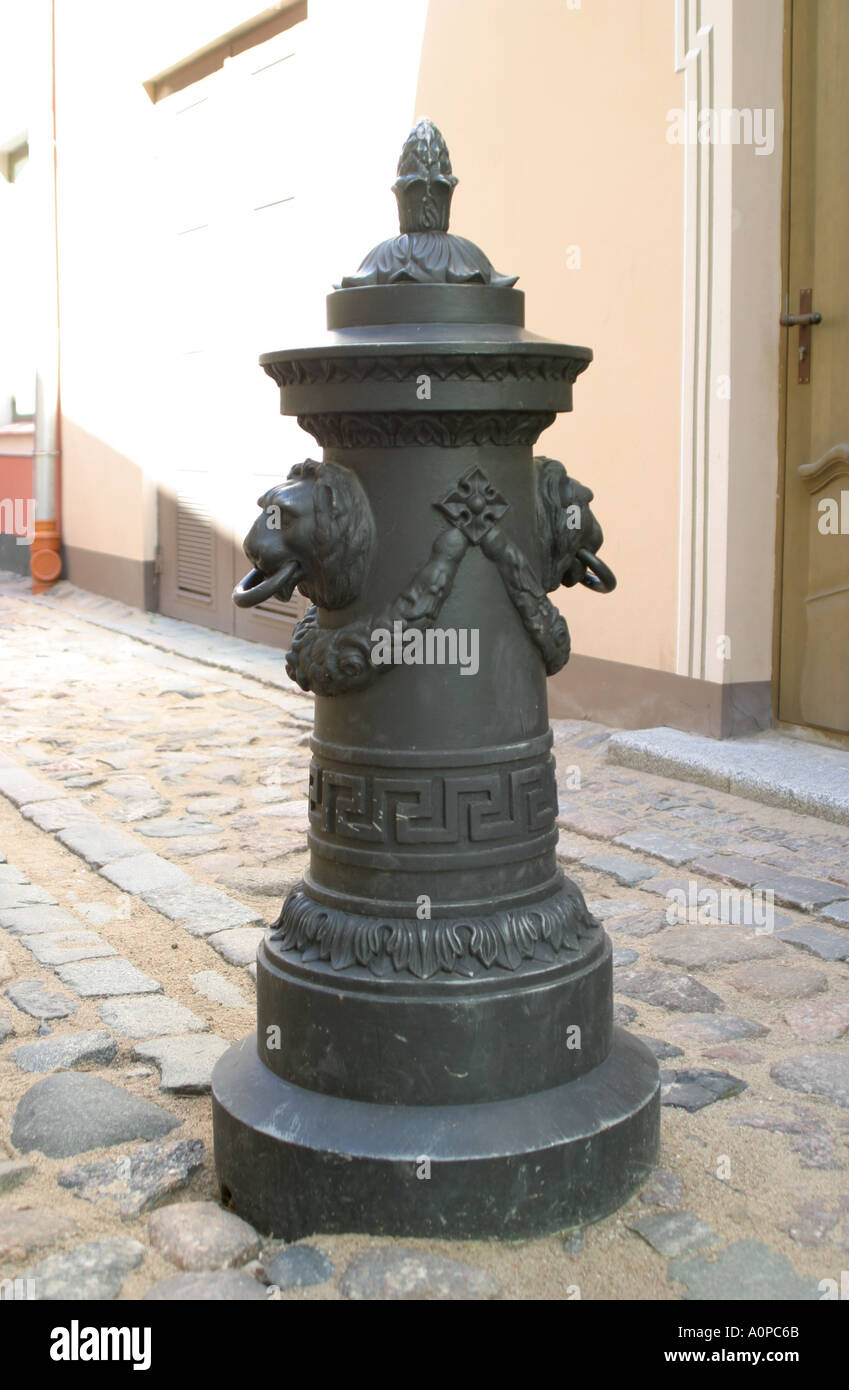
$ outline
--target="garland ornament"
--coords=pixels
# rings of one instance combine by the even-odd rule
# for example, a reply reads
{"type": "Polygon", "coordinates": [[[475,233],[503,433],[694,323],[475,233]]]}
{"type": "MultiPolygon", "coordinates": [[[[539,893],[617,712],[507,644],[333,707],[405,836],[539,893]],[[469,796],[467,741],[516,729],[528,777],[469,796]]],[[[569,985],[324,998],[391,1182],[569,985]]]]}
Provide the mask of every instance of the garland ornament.
{"type": "Polygon", "coordinates": [[[421,631],[433,626],[452,588],[461,562],[469,547],[477,545],[498,570],[505,588],[550,675],[561,669],[569,659],[571,645],[567,622],[545,593],[580,581],[597,592],[610,592],[617,580],[595,553],[604,536],[589,506],[593,492],[568,476],[559,461],[540,457],[534,461],[537,478],[537,525],[542,547],[543,579],[499,524],[510,505],[478,467],[471,468],[435,506],[451,524],[436,536],[427,560],[399,596],[384,609],[337,628],[321,628],[316,605],[311,607],[296,627],[286,661],[288,675],[303,689],[328,697],[362,689],[393,667],[373,659],[372,633],[378,629],[403,633],[412,627],[421,631]]]}

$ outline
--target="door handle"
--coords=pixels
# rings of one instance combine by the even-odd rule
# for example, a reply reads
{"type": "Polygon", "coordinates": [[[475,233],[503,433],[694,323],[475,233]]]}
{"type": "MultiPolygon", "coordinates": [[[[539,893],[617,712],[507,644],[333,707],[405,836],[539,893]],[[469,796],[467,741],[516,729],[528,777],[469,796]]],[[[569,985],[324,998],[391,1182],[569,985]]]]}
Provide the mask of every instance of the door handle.
{"type": "Polygon", "coordinates": [[[798,384],[810,384],[811,344],[811,326],[822,323],[822,314],[812,310],[812,288],[800,289],[799,314],[791,314],[786,310],[780,317],[780,325],[787,327],[799,326],[798,363],[798,384]]]}
{"type": "Polygon", "coordinates": [[[812,313],[794,315],[790,314],[782,314],[780,318],[780,325],[787,326],[815,325],[822,322],[822,315],[818,312],[810,312],[812,313]]]}

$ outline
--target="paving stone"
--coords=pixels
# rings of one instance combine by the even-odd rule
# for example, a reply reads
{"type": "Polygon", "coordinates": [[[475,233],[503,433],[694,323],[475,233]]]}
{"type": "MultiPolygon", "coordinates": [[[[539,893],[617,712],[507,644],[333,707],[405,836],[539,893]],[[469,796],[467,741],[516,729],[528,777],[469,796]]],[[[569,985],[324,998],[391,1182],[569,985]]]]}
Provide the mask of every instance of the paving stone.
{"type": "Polygon", "coordinates": [[[345,1299],[364,1301],[403,1301],[426,1300],[474,1301],[494,1299],[499,1295],[498,1285],[489,1274],[466,1263],[446,1258],[418,1249],[397,1247],[389,1249],[371,1250],[354,1257],[347,1267],[340,1283],[340,1291],[345,1299]]]}
{"type": "Polygon", "coordinates": [[[243,781],[245,770],[241,762],[230,760],[208,762],[204,759],[206,766],[196,768],[197,775],[204,780],[212,781],[218,785],[229,783],[238,784],[243,781]]]}
{"type": "Polygon", "coordinates": [[[843,925],[849,924],[849,901],[837,901],[830,904],[820,910],[820,915],[827,920],[843,925]]]}
{"type": "Polygon", "coordinates": [[[80,928],[73,930],[38,934],[20,937],[21,944],[29,950],[41,964],[52,966],[93,958],[116,956],[117,950],[95,932],[80,928]]]}
{"type": "Polygon", "coordinates": [[[117,860],[144,853],[144,845],[133,836],[109,826],[96,822],[91,824],[83,823],[58,832],[57,839],[92,866],[100,868],[117,860]]]}
{"type": "Polygon", "coordinates": [[[146,777],[139,775],[120,777],[110,777],[103,790],[112,797],[131,804],[139,801],[156,799],[158,795],[155,788],[146,777]]]}
{"type": "Polygon", "coordinates": [[[806,998],[827,989],[827,976],[820,970],[783,965],[768,964],[748,966],[735,972],[728,978],[736,988],[770,1001],[779,1001],[795,998],[806,998]]]}
{"type": "Polygon", "coordinates": [[[14,1260],[25,1257],[35,1250],[62,1243],[75,1234],[77,1230],[76,1223],[45,1208],[25,1208],[19,1211],[4,1207],[0,1209],[0,1258],[14,1260]]]}
{"type": "Polygon", "coordinates": [[[252,800],[266,804],[303,799],[292,797],[287,787],[282,785],[266,784],[260,784],[251,788],[249,794],[252,800]]]}
{"type": "Polygon", "coordinates": [[[701,873],[711,878],[721,879],[739,886],[752,887],[767,876],[769,871],[763,862],[740,855],[718,854],[702,854],[694,858],[691,866],[696,873],[701,873]]]}
{"type": "Polygon", "coordinates": [[[637,1012],[632,1006],[624,1004],[620,1002],[615,1002],[613,1008],[613,1020],[614,1024],[620,1027],[626,1027],[632,1023],[637,1018],[637,1012]]]}
{"type": "Polygon", "coordinates": [[[111,1237],[81,1244],[66,1253],[49,1256],[38,1265],[27,1271],[27,1277],[34,1280],[36,1301],[88,1301],[116,1299],[128,1274],[140,1265],[145,1255],[145,1248],[140,1242],[122,1237],[111,1237]]]}
{"type": "Polygon", "coordinates": [[[666,1275],[670,1282],[682,1282],[688,1287],[684,1299],[714,1301],[786,1301],[817,1300],[821,1297],[817,1279],[799,1277],[787,1258],[759,1241],[741,1240],[729,1245],[713,1259],[702,1256],[677,1259],[670,1264],[666,1275]]]}
{"type": "Polygon", "coordinates": [[[639,959],[638,953],[628,948],[614,947],[612,953],[612,963],[614,968],[619,968],[631,964],[639,959]]]}
{"type": "Polygon", "coordinates": [[[213,1034],[195,1034],[186,1036],[161,1037],[137,1044],[132,1051],[134,1057],[155,1062],[161,1072],[160,1091],[182,1094],[200,1094],[209,1092],[213,1067],[228,1046],[225,1041],[213,1034]]]}
{"type": "Polygon", "coordinates": [[[784,948],[769,935],[759,935],[753,930],[722,926],[715,926],[706,928],[688,927],[667,930],[658,941],[651,944],[652,954],[665,963],[694,968],[715,964],[765,959],[782,953],[784,948]]]}
{"type": "Polygon", "coordinates": [[[627,997],[679,1012],[691,1013],[714,1012],[725,1008],[720,997],[688,975],[671,974],[652,970],[626,970],[614,972],[614,990],[627,997]]]}
{"type": "Polygon", "coordinates": [[[43,1019],[51,1019],[68,1017],[74,1014],[79,1007],[77,1002],[65,995],[51,991],[42,980],[20,980],[9,986],[6,992],[8,999],[21,1011],[32,1017],[43,1019]]]}
{"type": "Polygon", "coordinates": [[[0,860],[0,884],[25,884],[29,882],[28,877],[19,869],[0,860]]]}
{"type": "Polygon", "coordinates": [[[233,1270],[220,1270],[179,1275],[157,1282],[144,1295],[142,1301],[264,1301],[268,1295],[266,1289],[249,1275],[233,1270]]]}
{"type": "Polygon", "coordinates": [[[823,1043],[842,1037],[849,1029],[849,994],[837,995],[830,995],[795,1005],[785,1013],[784,1019],[796,1036],[810,1042],[823,1043]]]}
{"type": "Polygon", "coordinates": [[[170,856],[181,858],[196,858],[226,849],[228,842],[227,837],[220,833],[214,835],[198,836],[187,836],[177,839],[164,839],[160,841],[161,849],[170,856]]]}
{"type": "Polygon", "coordinates": [[[156,1206],[164,1197],[187,1186],[193,1173],[204,1164],[205,1146],[201,1139],[162,1140],[135,1148],[130,1154],[91,1163],[80,1164],[60,1171],[57,1181],[61,1187],[72,1190],[77,1197],[112,1211],[123,1219],[133,1219],[156,1206]]]}
{"type": "Polygon", "coordinates": [[[185,872],[158,854],[146,851],[126,859],[118,859],[102,868],[102,875],[124,892],[138,894],[157,889],[176,887],[192,888],[193,882],[185,872]]]}
{"type": "Polygon", "coordinates": [[[795,1215],[780,1225],[779,1229],[785,1232],[800,1245],[814,1248],[819,1247],[836,1226],[841,1217],[840,1209],[831,1210],[820,1198],[808,1198],[795,1203],[795,1215]]]}
{"type": "Polygon", "coordinates": [[[54,800],[39,801],[21,807],[21,815],[45,831],[53,832],[96,819],[93,812],[87,807],[69,798],[58,798],[54,800]]]}
{"type": "Polygon", "coordinates": [[[790,1147],[793,1152],[799,1155],[802,1167],[821,1170],[841,1170],[844,1166],[827,1123],[822,1115],[802,1106],[788,1104],[783,1107],[783,1113],[769,1112],[752,1112],[730,1118],[730,1125],[766,1130],[773,1133],[791,1136],[790,1147]]]}
{"type": "Polygon", "coordinates": [[[564,1236],[562,1244],[564,1252],[569,1255],[575,1255],[581,1253],[586,1247],[587,1243],[585,1237],[579,1233],[564,1236]]]}
{"type": "Polygon", "coordinates": [[[586,854],[597,847],[591,839],[562,830],[559,834],[556,850],[557,857],[568,862],[580,861],[586,854]]]}
{"type": "Polygon", "coordinates": [[[849,933],[836,932],[813,924],[801,924],[777,933],[779,939],[819,958],[828,961],[849,960],[849,933]]]}
{"type": "Polygon", "coordinates": [[[92,1149],[106,1147],[133,1139],[154,1139],[162,1136],[182,1122],[173,1114],[94,1075],[59,1071],[36,1082],[21,1098],[15,1111],[12,1129],[12,1143],[22,1153],[37,1149],[50,1158],[67,1157],[92,1149]]]}
{"type": "Polygon", "coordinates": [[[136,1039],[206,1031],[209,1025],[200,1017],[178,1002],[162,995],[147,995],[126,998],[108,999],[97,1007],[101,1018],[106,1025],[125,1037],[136,1039]]]}
{"type": "Polygon", "coordinates": [[[7,883],[0,885],[0,908],[4,912],[38,904],[55,905],[58,900],[46,890],[37,885],[28,883],[24,884],[7,883]]]}
{"type": "MultiPolygon", "coordinates": [[[[641,886],[642,891],[668,899],[670,906],[666,911],[674,911],[676,907],[676,900],[680,899],[683,894],[684,901],[689,901],[691,896],[696,896],[703,891],[704,885],[693,878],[657,875],[645,881],[641,886]]],[[[678,918],[670,916],[669,925],[678,918]]]]}
{"type": "Polygon", "coordinates": [[[0,951],[0,984],[5,984],[15,976],[16,972],[12,965],[8,956],[5,952],[0,951]]]}
{"type": "Polygon", "coordinates": [[[192,836],[218,834],[220,828],[215,824],[197,817],[164,817],[148,821],[138,827],[138,833],[147,837],[172,839],[187,835],[192,836]]]}
{"type": "Polygon", "coordinates": [[[233,891],[250,895],[271,897],[276,899],[285,897],[301,876],[300,866],[289,867],[283,866],[261,868],[249,867],[237,869],[220,875],[218,880],[233,891]]]}
{"type": "Polygon", "coordinates": [[[591,809],[581,810],[562,808],[557,818],[557,825],[562,829],[594,838],[611,839],[627,831],[631,822],[613,814],[591,809]]]}
{"type": "Polygon", "coordinates": [[[18,807],[38,801],[56,799],[56,790],[52,785],[33,777],[22,769],[0,766],[0,793],[18,807]]]}
{"type": "Polygon", "coordinates": [[[249,1007],[249,1002],[238,988],[216,970],[199,971],[188,977],[196,992],[226,1008],[242,1008],[249,1007]]]}
{"type": "Polygon", "coordinates": [[[29,1072],[50,1072],[84,1063],[107,1065],[113,1060],[117,1052],[117,1045],[109,1032],[94,1030],[54,1036],[43,1041],[23,1044],[13,1051],[12,1059],[20,1069],[29,1072]]]}
{"type": "Polygon", "coordinates": [[[657,934],[667,928],[665,914],[654,909],[649,909],[613,917],[607,930],[614,936],[622,936],[640,939],[657,934]]]}
{"type": "Polygon", "coordinates": [[[818,1095],[840,1106],[849,1108],[849,1056],[833,1054],[811,1054],[782,1059],[771,1066],[770,1075],[775,1082],[785,1088],[811,1095],[818,1095]]]}
{"type": "Polygon", "coordinates": [[[124,802],[120,808],[110,813],[109,818],[111,822],[121,824],[137,824],[142,821],[160,817],[170,809],[170,803],[159,797],[124,802]]]}
{"type": "Polygon", "coordinates": [[[184,1270],[195,1271],[231,1268],[254,1258],[259,1253],[260,1239],[253,1227],[237,1216],[224,1210],[214,1202],[199,1201],[174,1203],[158,1209],[149,1217],[148,1230],[151,1245],[173,1264],[184,1270]]]}
{"type": "Polygon", "coordinates": [[[762,1054],[754,1049],[741,1044],[722,1044],[702,1050],[701,1055],[707,1059],[724,1061],[739,1065],[754,1064],[762,1061],[762,1054]]]}
{"type": "Polygon", "coordinates": [[[14,1190],[35,1174],[36,1170],[32,1165],[21,1161],[11,1160],[0,1161],[0,1195],[5,1195],[14,1190]]]}
{"type": "Polygon", "coordinates": [[[212,793],[204,793],[195,796],[188,801],[186,808],[189,813],[203,817],[209,815],[228,816],[239,810],[243,805],[242,799],[237,796],[223,796],[212,793]]]}
{"type": "Polygon", "coordinates": [[[324,1283],[334,1277],[334,1267],[328,1256],[314,1246],[306,1245],[293,1245],[282,1251],[265,1267],[265,1277],[268,1283],[284,1291],[294,1288],[312,1287],[324,1283]]]}
{"type": "Polygon", "coordinates": [[[684,1055],[682,1049],[665,1041],[641,1034],[640,1039],[652,1052],[657,1060],[664,1060],[678,1056],[684,1055]]]}
{"type": "Polygon", "coordinates": [[[718,1015],[706,1013],[694,1013],[687,1018],[670,1022],[666,1031],[677,1040],[696,1043],[710,1043],[734,1040],[740,1038],[765,1036],[769,1031],[767,1027],[755,1021],[732,1015],[718,1015]]]}
{"type": "Polygon", "coordinates": [[[676,867],[688,862],[703,852],[703,844],[667,834],[663,831],[643,830],[635,830],[619,835],[615,839],[615,843],[634,850],[647,853],[661,859],[665,862],[676,867]]]}
{"type": "Polygon", "coordinates": [[[141,896],[144,902],[170,919],[179,922],[191,935],[206,936],[228,928],[251,925],[261,920],[258,913],[218,890],[192,881],[188,887],[165,888],[142,892],[141,896]]]}
{"type": "Polygon", "coordinates": [[[57,906],[45,905],[39,906],[22,907],[14,910],[0,910],[0,925],[15,935],[20,936],[79,929],[80,921],[66,910],[57,906]]]}
{"type": "Polygon", "coordinates": [[[57,973],[61,981],[82,997],[120,996],[161,992],[162,986],[123,957],[111,959],[80,962],[58,967],[57,973]]]}
{"type": "Polygon", "coordinates": [[[692,1113],[718,1101],[739,1094],[748,1087],[746,1082],[725,1072],[696,1068],[661,1072],[661,1104],[685,1109],[692,1113]]]}
{"type": "Polygon", "coordinates": [[[633,886],[656,874],[656,869],[616,855],[589,855],[581,861],[585,869],[606,873],[625,886],[633,886]]]}
{"type": "Polygon", "coordinates": [[[669,1257],[678,1256],[695,1251],[714,1248],[720,1243],[716,1232],[686,1209],[656,1213],[643,1217],[639,1221],[629,1224],[629,1228],[637,1233],[660,1254],[669,1257]]]}
{"type": "MultiPolygon", "coordinates": [[[[823,880],[811,879],[795,875],[778,873],[768,876],[764,875],[754,887],[759,891],[772,890],[777,901],[811,912],[817,907],[823,908],[823,904],[832,904],[845,895],[845,888],[823,880]]],[[[849,920],[834,917],[833,910],[830,906],[824,915],[831,913],[831,920],[849,920]]]]}
{"type": "Polygon", "coordinates": [[[658,1167],[651,1173],[647,1182],[640,1192],[640,1200],[645,1204],[661,1207],[673,1211],[678,1211],[682,1206],[684,1198],[684,1188],[683,1181],[677,1173],[665,1167],[658,1167]]]}
{"type": "Polygon", "coordinates": [[[195,857],[195,861],[192,867],[205,875],[218,876],[244,865],[244,855],[238,852],[221,852],[215,851],[195,857]]]}
{"type": "Polygon", "coordinates": [[[223,958],[235,966],[243,966],[253,962],[256,958],[257,950],[265,934],[264,928],[253,928],[243,927],[216,933],[208,937],[208,941],[223,958]]]}
{"type": "Polygon", "coordinates": [[[5,1013],[0,1013],[0,1042],[3,1042],[6,1038],[15,1032],[11,1016],[5,1013]]]}
{"type": "Polygon", "coordinates": [[[303,829],[307,830],[310,805],[309,800],[305,798],[297,800],[290,800],[256,808],[256,815],[261,818],[270,817],[279,822],[303,822],[303,829]]]}

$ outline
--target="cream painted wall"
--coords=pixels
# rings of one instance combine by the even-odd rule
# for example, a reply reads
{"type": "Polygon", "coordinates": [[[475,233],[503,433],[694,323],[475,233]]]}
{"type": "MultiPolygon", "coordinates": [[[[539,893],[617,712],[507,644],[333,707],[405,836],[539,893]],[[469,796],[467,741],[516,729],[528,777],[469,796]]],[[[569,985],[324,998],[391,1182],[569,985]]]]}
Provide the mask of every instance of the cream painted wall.
{"type": "MultiPolygon", "coordinates": [[[[542,435],[537,451],[554,455],[593,489],[619,589],[601,601],[580,589],[563,595],[577,653],[715,681],[767,679],[770,669],[776,447],[780,193],[781,0],[529,0],[519,9],[505,0],[312,0],[301,40],[301,88],[293,110],[280,113],[271,148],[296,166],[297,199],[276,235],[252,243],[237,220],[219,230],[211,260],[187,258],[185,274],[209,324],[195,345],[182,341],[184,312],[171,296],[174,268],[165,258],[167,103],[153,107],[140,84],[257,11],[250,0],[151,0],[128,27],[109,0],[56,6],[65,538],[70,545],[140,560],[152,557],[156,538],[155,489],[195,459],[220,479],[214,505],[222,527],[244,532],[253,515],[254,493],[245,476],[280,477],[295,458],[317,452],[314,441],[278,415],[275,390],[255,365],[259,352],[312,338],[324,328],[324,295],[397,221],[390,185],[402,139],[418,115],[428,114],[443,128],[459,179],[452,228],[480,243],[500,270],[519,274],[532,331],[593,347],[596,360],[575,385],[575,410],[542,435]],[[746,148],[689,149],[668,141],[668,112],[702,89],[716,102],[777,109],[776,152],[767,159],[746,148]],[[717,399],[716,381],[729,375],[731,401],[717,399]],[[730,660],[715,654],[722,636],[731,638],[730,660]]],[[[220,150],[221,167],[241,173],[238,138],[220,150]]]]}
{"type": "Polygon", "coordinates": [[[668,671],[674,669],[676,612],[675,568],[678,541],[682,252],[682,147],[667,143],[667,109],[681,105],[682,81],[673,66],[672,7],[668,0],[587,0],[577,9],[562,0],[527,0],[520,8],[506,0],[430,0],[416,108],[442,127],[460,183],[453,201],[453,230],[479,242],[500,271],[518,273],[526,296],[527,325],[533,332],[593,347],[596,359],[575,385],[575,409],[543,434],[536,451],[558,457],[595,492],[595,506],[605,532],[604,556],[617,573],[621,587],[604,600],[574,589],[563,597],[576,652],[668,671]],[[569,247],[579,247],[580,269],[569,269],[569,247]]]}
{"type": "MultiPolygon", "coordinates": [[[[294,422],[280,420],[277,390],[256,365],[260,352],[311,339],[324,330],[324,295],[390,227],[395,205],[389,190],[399,147],[412,122],[426,0],[406,0],[402,12],[392,0],[310,0],[308,22],[298,27],[297,97],[261,116],[231,104],[229,126],[211,119],[203,129],[200,154],[181,163],[173,112],[228,82],[227,71],[153,106],[141,84],[263,9],[256,0],[151,0],[131,13],[107,0],[57,5],[57,96],[64,514],[66,544],[135,560],[151,559],[156,543],[156,487],[173,488],[178,469],[209,469],[212,510],[220,530],[244,536],[255,513],[256,478],[281,479],[292,463],[319,448],[294,422]],[[177,260],[174,192],[195,191],[211,234],[177,260]],[[292,207],[253,222],[245,186],[251,178],[294,197],[292,207]]],[[[257,48],[233,61],[244,72],[251,64],[257,48]]]]}
{"type": "Polygon", "coordinates": [[[734,105],[776,110],[775,148],[771,156],[755,156],[750,148],[739,150],[733,173],[731,320],[731,381],[727,547],[726,629],[732,641],[726,680],[743,681],[767,678],[771,674],[775,588],[775,527],[779,466],[778,443],[779,372],[781,292],[781,219],[783,131],[782,108],[782,36],[783,0],[750,0],[734,7],[734,105]]]}

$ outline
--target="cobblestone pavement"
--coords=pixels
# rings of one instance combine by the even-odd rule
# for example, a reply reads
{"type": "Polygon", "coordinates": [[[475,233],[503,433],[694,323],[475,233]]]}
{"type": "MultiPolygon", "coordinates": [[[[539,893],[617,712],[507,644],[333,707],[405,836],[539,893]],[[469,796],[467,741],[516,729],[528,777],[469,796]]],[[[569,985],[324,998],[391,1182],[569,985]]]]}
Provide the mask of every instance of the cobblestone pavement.
{"type": "Polygon", "coordinates": [[[209,1076],[220,1051],[254,1027],[254,954],[264,926],[304,868],[311,700],[286,682],[281,657],[258,648],[250,660],[228,639],[172,623],[143,640],[123,634],[105,602],[92,622],[62,603],[33,600],[8,583],[0,596],[0,1279],[30,1279],[34,1297],[111,1299],[616,1298],[815,1298],[849,1266],[849,837],[846,827],[608,763],[608,729],[589,723],[556,724],[562,859],[614,939],[617,1019],[650,1041],[663,1067],[664,1099],[661,1165],[625,1208],[587,1230],[518,1243],[403,1242],[320,1235],[292,1247],[266,1240],[218,1204],[211,1150],[209,1076]],[[771,933],[745,915],[775,901],[771,933]]]}

